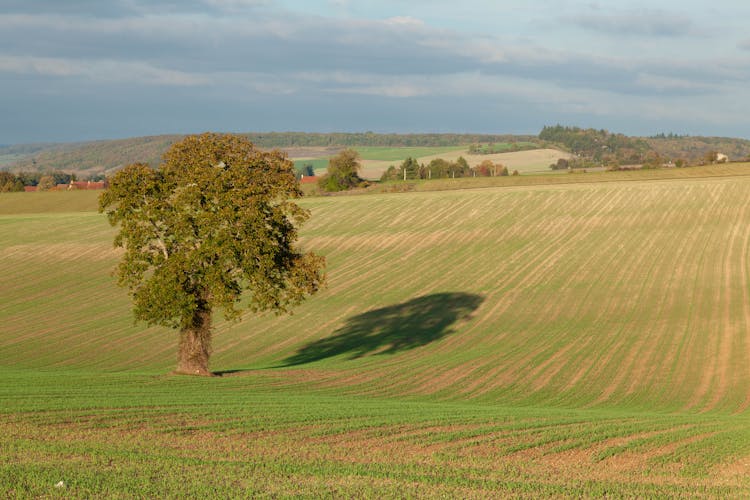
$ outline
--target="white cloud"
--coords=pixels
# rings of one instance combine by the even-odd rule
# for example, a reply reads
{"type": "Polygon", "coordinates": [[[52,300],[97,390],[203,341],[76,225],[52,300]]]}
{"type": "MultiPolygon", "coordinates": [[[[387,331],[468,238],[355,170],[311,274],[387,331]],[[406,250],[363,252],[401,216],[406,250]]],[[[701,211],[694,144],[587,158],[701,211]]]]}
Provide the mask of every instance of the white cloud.
{"type": "Polygon", "coordinates": [[[195,86],[210,84],[212,79],[208,76],[193,74],[157,67],[147,63],[110,60],[79,60],[60,58],[23,57],[15,56],[0,56],[0,72],[58,77],[80,77],[87,81],[93,82],[116,83],[134,83],[152,85],[179,86],[195,86]]]}
{"type": "Polygon", "coordinates": [[[387,24],[397,26],[402,26],[421,27],[425,25],[424,21],[413,17],[407,16],[397,16],[395,17],[387,18],[384,22],[387,24]]]}
{"type": "Polygon", "coordinates": [[[582,28],[615,36],[681,37],[695,36],[702,33],[689,17],[682,13],[671,12],[655,9],[632,9],[630,10],[614,10],[606,13],[599,11],[562,18],[566,22],[570,22],[582,28]]]}

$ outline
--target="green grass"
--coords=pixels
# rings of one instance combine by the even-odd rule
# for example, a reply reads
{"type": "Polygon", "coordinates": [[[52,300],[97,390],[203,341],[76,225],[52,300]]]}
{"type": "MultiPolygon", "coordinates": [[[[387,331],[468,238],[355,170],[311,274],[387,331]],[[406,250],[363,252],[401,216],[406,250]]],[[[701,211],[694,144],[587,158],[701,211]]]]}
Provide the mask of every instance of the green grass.
{"type": "Polygon", "coordinates": [[[86,191],[65,191],[0,193],[0,215],[44,213],[78,212],[85,211],[97,211],[98,197],[101,191],[94,190],[86,191]]]}
{"type": "Polygon", "coordinates": [[[750,236],[747,164],[695,169],[522,177],[497,186],[468,179],[452,184],[415,184],[415,188],[481,187],[485,188],[302,199],[313,215],[302,231],[302,246],[327,256],[330,287],[297,308],[293,316],[247,316],[239,325],[217,320],[212,368],[225,376],[208,380],[167,375],[175,359],[176,333],[133,323],[127,293],[116,287],[110,273],[119,256],[112,246],[113,234],[90,192],[0,194],[0,491],[9,497],[355,496],[359,497],[616,496],[688,496],[741,497],[750,495],[750,334],[749,260],[750,236]]]}
{"type": "Polygon", "coordinates": [[[408,157],[418,158],[463,150],[466,150],[466,146],[447,146],[443,147],[370,147],[355,147],[361,156],[363,160],[375,160],[401,162],[408,157]]]}
{"type": "Polygon", "coordinates": [[[5,403],[0,410],[0,481],[9,497],[59,496],[81,498],[106,496],[171,497],[243,497],[251,495],[296,496],[398,497],[577,496],[683,496],[687,495],[742,496],[750,493],[750,484],[745,476],[713,480],[708,474],[750,452],[750,429],[747,418],[572,410],[459,403],[431,403],[356,396],[306,393],[272,386],[262,374],[208,380],[133,373],[109,374],[75,371],[28,371],[1,369],[0,396],[5,403]],[[635,456],[646,469],[625,467],[635,456]],[[65,489],[53,487],[63,480],[65,489]]]}

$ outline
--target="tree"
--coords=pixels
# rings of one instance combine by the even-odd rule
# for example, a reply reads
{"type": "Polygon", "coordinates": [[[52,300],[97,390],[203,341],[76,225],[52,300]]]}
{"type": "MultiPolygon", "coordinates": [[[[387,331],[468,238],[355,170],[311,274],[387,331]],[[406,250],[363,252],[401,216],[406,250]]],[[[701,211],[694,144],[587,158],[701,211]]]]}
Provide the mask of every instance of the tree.
{"type": "Polygon", "coordinates": [[[558,158],[556,163],[551,164],[550,167],[553,170],[567,170],[569,167],[569,163],[568,159],[564,158],[558,158]]]}
{"type": "Polygon", "coordinates": [[[484,160],[472,169],[475,176],[484,177],[495,176],[498,170],[497,165],[490,160],[484,160]]]}
{"type": "Polygon", "coordinates": [[[380,182],[394,181],[399,179],[399,172],[397,168],[392,164],[381,176],[380,182]]]}
{"type": "Polygon", "coordinates": [[[352,149],[344,149],[329,159],[329,164],[327,168],[327,174],[319,180],[319,186],[326,191],[340,191],[347,190],[362,185],[363,181],[358,175],[361,168],[359,161],[360,157],[358,152],[352,149]]]}
{"type": "Polygon", "coordinates": [[[469,176],[471,173],[471,168],[466,160],[463,156],[459,156],[455,163],[457,171],[458,176],[464,177],[465,176],[469,176]]]}
{"type": "Polygon", "coordinates": [[[411,157],[407,157],[400,166],[400,176],[403,180],[412,179],[420,179],[420,167],[416,159],[411,157]]]}
{"type": "Polygon", "coordinates": [[[293,165],[282,153],[258,151],[249,140],[238,136],[208,133],[188,137],[169,148],[158,170],[142,163],[128,165],[112,177],[109,189],[100,196],[99,205],[111,224],[120,228],[113,243],[126,250],[117,269],[119,284],[130,288],[136,320],[179,329],[177,373],[211,375],[208,369],[212,335],[211,325],[214,309],[222,308],[227,319],[239,319],[244,306],[252,312],[271,311],[282,313],[317,291],[324,283],[324,259],[312,253],[301,254],[295,246],[299,225],[309,218],[309,213],[290,200],[301,196],[293,165]]]}
{"type": "Polygon", "coordinates": [[[0,192],[24,191],[24,185],[22,181],[13,174],[9,172],[0,171],[0,192]]]}
{"type": "Polygon", "coordinates": [[[451,168],[451,164],[446,160],[441,158],[437,158],[430,161],[428,168],[429,173],[429,178],[445,178],[450,176],[451,168]]]}
{"type": "Polygon", "coordinates": [[[55,178],[51,175],[43,175],[39,180],[37,186],[39,191],[47,191],[56,187],[55,178]]]}
{"type": "Polygon", "coordinates": [[[301,172],[301,176],[312,177],[316,176],[315,175],[314,168],[312,164],[311,163],[307,163],[302,167],[301,172]]]}

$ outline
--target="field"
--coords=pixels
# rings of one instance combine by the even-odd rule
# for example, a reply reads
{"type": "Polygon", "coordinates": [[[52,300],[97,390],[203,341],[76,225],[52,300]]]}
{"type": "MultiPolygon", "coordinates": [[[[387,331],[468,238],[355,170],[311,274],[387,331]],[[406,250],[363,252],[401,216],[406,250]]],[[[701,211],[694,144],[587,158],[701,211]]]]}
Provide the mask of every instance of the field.
{"type": "MultiPolygon", "coordinates": [[[[369,179],[379,179],[383,172],[391,165],[398,165],[408,157],[421,158],[433,155],[439,158],[446,154],[450,155],[456,152],[466,153],[466,146],[422,147],[392,147],[358,146],[351,148],[358,151],[362,159],[362,177],[369,179]]],[[[315,170],[317,175],[322,175],[327,167],[331,152],[327,151],[328,155],[322,156],[296,153],[292,151],[290,155],[298,168],[310,163],[315,170]]],[[[310,154],[311,148],[307,148],[310,154]]],[[[324,149],[320,148],[322,154],[324,149]]]]}
{"type": "MultiPolygon", "coordinates": [[[[554,149],[538,149],[534,150],[489,154],[469,154],[466,148],[443,151],[439,153],[426,154],[416,158],[421,163],[428,163],[434,159],[440,158],[450,161],[454,161],[463,156],[469,165],[473,167],[486,160],[502,164],[507,167],[510,171],[517,170],[522,174],[537,173],[550,173],[549,165],[556,162],[558,158],[568,158],[570,154],[554,149]]],[[[395,164],[397,167],[400,162],[374,159],[366,159],[362,162],[364,178],[378,178],[389,166],[395,164]]]]}
{"type": "MultiPolygon", "coordinates": [[[[109,275],[119,254],[111,247],[112,233],[88,192],[0,195],[0,483],[7,496],[390,496],[684,496],[747,497],[750,493],[750,292],[748,287],[750,248],[750,164],[718,168],[526,177],[526,183],[460,190],[311,198],[301,201],[314,214],[303,230],[303,245],[328,257],[329,287],[285,317],[247,317],[240,324],[217,323],[212,368],[224,376],[205,380],[171,376],[177,336],[166,329],[133,325],[128,298],[109,275]]],[[[473,178],[452,187],[479,187],[473,178]]]]}
{"type": "MultiPolygon", "coordinates": [[[[550,173],[549,165],[556,162],[558,158],[569,158],[569,154],[553,149],[537,149],[533,150],[487,154],[469,154],[466,146],[449,146],[447,147],[419,147],[405,148],[383,147],[354,147],[361,155],[362,170],[361,175],[367,179],[379,179],[383,172],[391,165],[399,166],[407,157],[414,157],[421,163],[428,163],[435,158],[442,158],[448,161],[455,161],[461,156],[465,158],[471,167],[475,166],[486,160],[502,163],[512,171],[517,169],[521,174],[538,173],[550,173]]],[[[317,175],[322,175],[326,169],[329,156],[319,157],[293,157],[296,166],[300,167],[306,164],[311,164],[316,171],[317,175]]]]}

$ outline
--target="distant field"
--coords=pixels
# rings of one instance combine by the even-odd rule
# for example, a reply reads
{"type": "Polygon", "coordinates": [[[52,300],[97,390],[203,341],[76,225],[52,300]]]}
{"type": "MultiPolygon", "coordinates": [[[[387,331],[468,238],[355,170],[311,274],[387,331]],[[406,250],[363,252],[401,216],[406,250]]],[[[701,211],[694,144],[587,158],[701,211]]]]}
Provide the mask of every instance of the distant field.
{"type": "MultiPolygon", "coordinates": [[[[549,165],[556,162],[558,158],[569,158],[569,154],[558,150],[550,149],[542,149],[504,153],[486,154],[468,154],[466,147],[417,157],[418,163],[428,163],[434,159],[440,158],[450,161],[454,161],[461,157],[467,160],[468,164],[473,167],[487,160],[501,163],[511,170],[518,170],[520,174],[537,173],[550,173],[549,165]]],[[[379,178],[388,167],[394,164],[393,161],[367,159],[362,162],[365,178],[379,178]]],[[[396,163],[397,167],[400,161],[396,163]]]]}
{"type": "MultiPolygon", "coordinates": [[[[430,155],[439,155],[459,151],[466,152],[466,146],[450,146],[446,147],[351,147],[359,152],[362,159],[363,170],[362,175],[366,178],[379,178],[383,171],[392,164],[399,164],[409,157],[419,158],[430,155]],[[384,169],[381,164],[385,164],[384,169]]],[[[306,164],[312,164],[318,175],[322,175],[327,167],[330,156],[326,156],[322,158],[294,158],[295,165],[299,168],[306,164]]]]}
{"type": "Polygon", "coordinates": [[[357,147],[353,148],[359,152],[363,160],[397,161],[400,163],[408,157],[417,158],[434,155],[439,155],[451,153],[459,151],[466,151],[466,146],[449,146],[445,147],[422,147],[400,148],[376,147],[357,147]]]}
{"type": "MultiPolygon", "coordinates": [[[[302,246],[327,256],[329,287],[287,316],[246,317],[239,325],[217,321],[212,367],[226,376],[210,380],[166,376],[174,363],[176,335],[166,329],[133,324],[127,295],[109,276],[119,254],[111,245],[113,233],[88,192],[0,195],[0,489],[12,496],[282,496],[381,496],[402,497],[677,496],[744,497],[750,495],[750,201],[750,165],[734,164],[700,168],[505,178],[506,185],[474,189],[302,199],[313,216],[302,232],[302,246]],[[53,488],[61,479],[69,486],[63,493],[53,488]]],[[[437,188],[480,187],[481,178],[436,183],[437,188]]]]}

